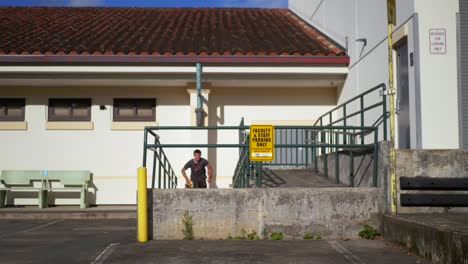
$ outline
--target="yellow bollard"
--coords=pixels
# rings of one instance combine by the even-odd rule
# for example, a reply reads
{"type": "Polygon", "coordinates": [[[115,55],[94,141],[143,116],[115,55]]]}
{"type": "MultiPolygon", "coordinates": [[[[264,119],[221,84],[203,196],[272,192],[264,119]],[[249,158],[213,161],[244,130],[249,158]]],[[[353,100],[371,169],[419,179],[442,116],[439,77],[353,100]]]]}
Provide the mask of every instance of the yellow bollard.
{"type": "Polygon", "coordinates": [[[145,167],[139,167],[138,170],[138,185],[137,194],[138,198],[137,199],[138,205],[137,209],[138,219],[138,228],[137,226],[138,232],[138,242],[147,242],[148,238],[147,207],[147,171],[145,167]]]}

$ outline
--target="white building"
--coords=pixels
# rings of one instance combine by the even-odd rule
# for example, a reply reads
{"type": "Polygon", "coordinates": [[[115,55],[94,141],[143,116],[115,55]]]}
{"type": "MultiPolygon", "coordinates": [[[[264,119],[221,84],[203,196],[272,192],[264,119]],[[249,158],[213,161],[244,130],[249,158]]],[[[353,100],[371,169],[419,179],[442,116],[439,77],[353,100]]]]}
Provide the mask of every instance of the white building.
{"type": "MultiPolygon", "coordinates": [[[[0,169],[35,170],[73,169],[93,171],[92,204],[135,204],[136,168],[142,165],[143,126],[194,126],[197,101],[195,86],[196,62],[203,65],[202,83],[206,126],[238,125],[243,116],[246,125],[257,123],[312,125],[318,117],[343,102],[388,79],[387,50],[386,2],[370,0],[350,1],[346,0],[300,1],[290,0],[288,9],[195,9],[92,8],[0,8],[0,169]]],[[[457,25],[459,9],[458,1],[409,1],[398,1],[397,24],[394,31],[395,48],[401,59],[396,67],[397,85],[400,96],[399,133],[406,129],[408,136],[399,136],[400,148],[459,148],[464,140],[461,119],[467,115],[461,111],[461,90],[457,25]],[[442,44],[434,44],[429,40],[433,28],[446,33],[442,44]]],[[[161,143],[237,143],[237,131],[160,131],[161,143]]],[[[238,149],[201,149],[214,167],[218,187],[229,187],[238,157],[238,149]]],[[[191,158],[192,149],[166,149],[176,173],[191,158]]],[[[13,202],[21,204],[36,204],[36,199],[19,198],[13,202]]],[[[75,199],[56,197],[55,203],[76,203],[75,199]]],[[[370,115],[365,125],[370,125],[375,119],[370,115]]],[[[376,102],[381,97],[374,95],[376,102]]]]}
{"type": "MultiPolygon", "coordinates": [[[[466,58],[462,53],[467,44],[460,33],[460,29],[464,32],[467,22],[465,6],[467,1],[450,0],[446,1],[420,0],[397,0],[397,24],[393,29],[395,75],[399,109],[396,145],[401,148],[424,149],[454,149],[468,146],[468,89],[466,84],[460,81],[462,70],[460,65],[466,58]],[[435,38],[442,35],[440,39],[435,38]]],[[[380,82],[388,83],[387,1],[363,0],[344,1],[340,0],[289,0],[289,8],[301,17],[345,47],[350,58],[349,73],[344,86],[339,94],[338,103],[362,92],[380,82]]]]}

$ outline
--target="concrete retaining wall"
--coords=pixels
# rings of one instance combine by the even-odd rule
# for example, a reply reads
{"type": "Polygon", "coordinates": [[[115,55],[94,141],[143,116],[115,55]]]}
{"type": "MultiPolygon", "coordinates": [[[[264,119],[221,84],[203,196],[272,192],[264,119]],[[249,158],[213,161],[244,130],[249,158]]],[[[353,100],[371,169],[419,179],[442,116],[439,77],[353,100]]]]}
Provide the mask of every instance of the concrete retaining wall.
{"type": "MultiPolygon", "coordinates": [[[[414,177],[421,176],[442,178],[447,177],[468,177],[468,150],[398,150],[396,153],[397,185],[398,213],[427,213],[468,212],[468,208],[416,207],[401,207],[399,199],[401,194],[409,191],[401,191],[399,185],[399,178],[404,176],[407,177],[414,177]]],[[[411,193],[419,193],[416,191],[411,191],[411,193]]],[[[468,193],[468,192],[455,192],[458,193],[468,193]]],[[[429,191],[423,191],[426,193],[429,191]]]]}
{"type": "Polygon", "coordinates": [[[234,236],[240,235],[242,229],[248,232],[255,230],[259,235],[263,232],[281,231],[286,239],[302,238],[304,233],[319,233],[325,238],[355,238],[363,223],[370,223],[378,227],[385,203],[380,188],[279,188],[277,189],[232,189],[184,190],[153,190],[152,197],[152,226],[154,239],[183,239],[182,215],[186,209],[193,218],[194,224],[193,228],[196,239],[224,239],[230,234],[234,236]]]}
{"type": "Polygon", "coordinates": [[[465,215],[452,215],[460,220],[454,221],[448,217],[440,218],[432,215],[433,221],[427,219],[426,215],[397,216],[385,215],[383,219],[383,233],[386,240],[399,244],[408,248],[414,253],[423,257],[433,263],[456,264],[468,264],[468,232],[466,231],[466,225],[457,224],[457,222],[462,221],[465,215]]]}
{"type": "MultiPolygon", "coordinates": [[[[408,191],[400,191],[399,182],[399,177],[415,177],[419,176],[436,177],[468,177],[468,150],[396,150],[397,197],[397,209],[398,213],[429,213],[468,212],[468,208],[416,207],[401,207],[399,199],[400,193],[404,193],[408,191]]],[[[389,154],[390,142],[379,142],[379,149],[378,186],[385,190],[384,194],[386,203],[386,210],[390,211],[390,195],[389,154]]],[[[360,187],[367,187],[372,186],[372,177],[373,155],[371,154],[360,156],[355,156],[354,161],[354,172],[355,178],[354,185],[360,187]]],[[[340,164],[339,177],[340,183],[349,185],[350,181],[349,175],[350,173],[349,169],[350,157],[347,155],[340,154],[340,164]]],[[[334,182],[335,180],[335,156],[333,152],[327,156],[328,168],[328,172],[327,177],[334,182]]],[[[318,169],[320,173],[324,173],[323,158],[321,155],[318,161],[318,169]]],[[[416,191],[410,191],[413,193],[419,193],[416,191]]],[[[458,193],[468,193],[468,192],[455,192],[458,193]]]]}

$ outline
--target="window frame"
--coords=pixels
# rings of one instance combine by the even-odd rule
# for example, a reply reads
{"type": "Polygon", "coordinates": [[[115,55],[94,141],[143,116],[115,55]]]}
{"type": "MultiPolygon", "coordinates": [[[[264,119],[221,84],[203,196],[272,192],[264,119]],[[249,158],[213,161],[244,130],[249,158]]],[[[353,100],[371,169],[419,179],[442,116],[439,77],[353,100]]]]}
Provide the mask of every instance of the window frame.
{"type": "Polygon", "coordinates": [[[20,105],[21,115],[17,116],[10,116],[6,115],[4,116],[0,116],[0,122],[24,122],[25,120],[25,115],[26,99],[24,98],[0,98],[0,108],[5,108],[8,113],[8,108],[12,108],[12,106],[9,107],[8,104],[11,104],[20,105]]]}
{"type": "Polygon", "coordinates": [[[92,98],[49,98],[48,103],[48,114],[47,121],[50,122],[90,122],[92,114],[92,98]],[[55,108],[54,103],[64,103],[68,104],[69,116],[58,116],[53,113],[55,108]],[[71,111],[75,108],[72,104],[79,104],[80,107],[85,106],[88,112],[86,116],[73,116],[71,111]]]}
{"type": "Polygon", "coordinates": [[[112,121],[115,122],[156,122],[156,112],[157,98],[113,98],[113,112],[112,121]],[[152,116],[137,116],[136,112],[138,108],[135,104],[143,102],[151,104],[152,108],[152,116]],[[135,116],[123,116],[119,115],[120,104],[124,103],[127,104],[134,103],[133,109],[135,112],[135,116]]]}

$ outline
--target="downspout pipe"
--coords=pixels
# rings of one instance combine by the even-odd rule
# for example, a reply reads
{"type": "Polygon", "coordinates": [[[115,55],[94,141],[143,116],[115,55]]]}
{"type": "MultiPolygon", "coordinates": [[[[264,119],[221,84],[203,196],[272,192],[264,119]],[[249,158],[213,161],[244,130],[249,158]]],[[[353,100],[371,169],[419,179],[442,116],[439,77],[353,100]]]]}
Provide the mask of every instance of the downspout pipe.
{"type": "Polygon", "coordinates": [[[204,114],[202,97],[201,93],[202,87],[201,83],[202,67],[201,63],[196,63],[196,80],[197,100],[197,108],[195,109],[196,115],[196,122],[197,126],[203,126],[203,118],[204,114]]]}

